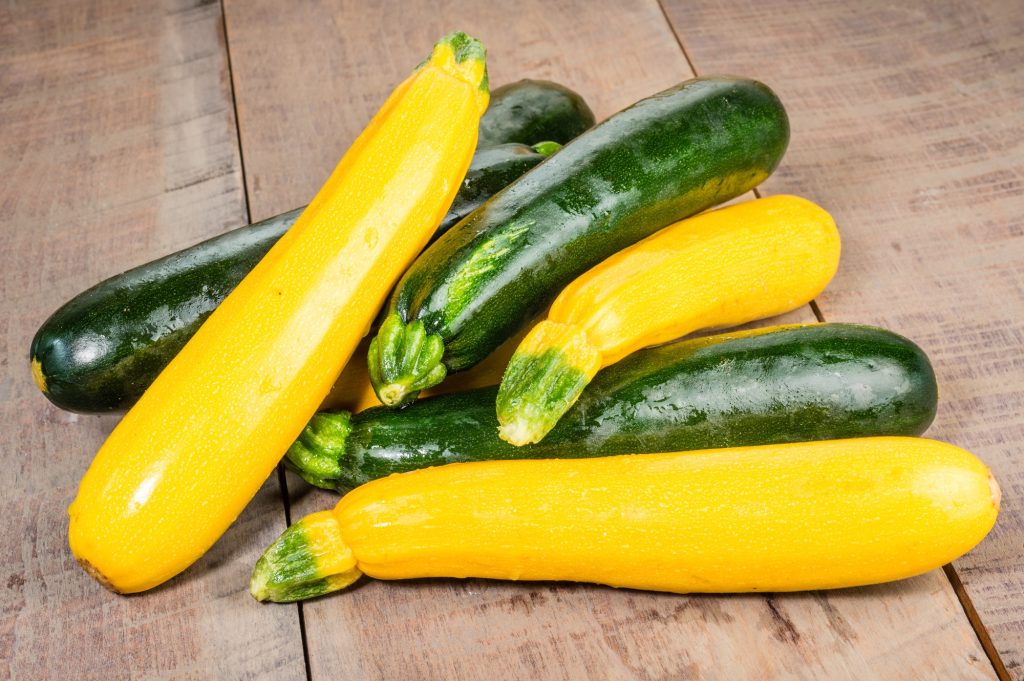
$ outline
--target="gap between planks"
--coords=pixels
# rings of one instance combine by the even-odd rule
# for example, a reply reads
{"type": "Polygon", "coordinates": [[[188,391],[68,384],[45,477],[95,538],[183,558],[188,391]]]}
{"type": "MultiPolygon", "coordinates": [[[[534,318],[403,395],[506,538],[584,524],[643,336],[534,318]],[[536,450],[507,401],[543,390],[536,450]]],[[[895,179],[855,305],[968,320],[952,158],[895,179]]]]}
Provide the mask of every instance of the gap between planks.
{"type": "MultiPolygon", "coordinates": [[[[243,192],[245,203],[245,214],[246,224],[252,224],[250,189],[246,172],[245,156],[237,102],[234,71],[232,61],[228,26],[227,11],[224,0],[220,0],[221,23],[228,74],[228,84],[231,98],[243,192]]],[[[311,666],[304,614],[303,603],[299,600],[296,604],[300,637],[306,681],[312,681],[311,666]]],[[[276,470],[283,511],[287,527],[291,525],[291,506],[284,466],[280,462],[276,470]]]]}
{"type": "Polygon", "coordinates": [[[982,647],[989,659],[998,678],[1002,681],[1011,681],[1011,677],[991,639],[988,631],[962,583],[956,570],[952,564],[943,565],[943,570],[953,589],[982,647]]]}
{"type": "MultiPolygon", "coordinates": [[[[943,571],[957,597],[962,609],[997,676],[1002,681],[1010,681],[1011,678],[1001,658],[992,641],[988,631],[964,587],[954,566],[950,563],[943,566],[943,571]]],[[[684,58],[695,76],[699,78],[701,74],[669,16],[662,0],[656,0],[662,15],[684,58]]],[[[816,319],[822,324],[827,321],[816,301],[812,300],[809,305],[816,319]]],[[[758,198],[762,197],[758,188],[753,188],[753,193],[758,198]]]]}

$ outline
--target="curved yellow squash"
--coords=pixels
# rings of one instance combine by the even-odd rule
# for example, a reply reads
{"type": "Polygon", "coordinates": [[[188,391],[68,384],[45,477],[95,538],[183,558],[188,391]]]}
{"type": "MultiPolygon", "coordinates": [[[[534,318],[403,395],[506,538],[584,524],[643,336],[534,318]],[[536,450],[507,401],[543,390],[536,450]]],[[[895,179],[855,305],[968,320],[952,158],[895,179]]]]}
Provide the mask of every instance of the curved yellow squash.
{"type": "Polygon", "coordinates": [[[101,582],[119,592],[141,592],[172,577],[200,557],[228,527],[260,487],[326,395],[398,277],[426,243],[452,201],[473,155],[479,118],[488,102],[483,46],[465,34],[452,34],[436,44],[431,58],[398,87],[350,149],[297,222],[211,316],[110,435],[82,481],[70,514],[70,544],[75,557],[101,582]]]}
{"type": "Polygon", "coordinates": [[[824,289],[835,273],[839,263],[840,241],[833,218],[823,209],[807,200],[793,196],[776,196],[736,204],[681,221],[616,254],[581,275],[559,294],[545,320],[534,327],[517,349],[505,373],[496,403],[501,437],[516,446],[540,441],[575,401],[597,371],[642,348],[667,342],[701,329],[729,327],[787,312],[809,302],[824,289]]]}
{"type": "Polygon", "coordinates": [[[268,549],[254,571],[250,589],[261,600],[295,600],[342,588],[364,574],[383,579],[447,576],[524,580],[568,580],[672,592],[786,591],[857,586],[905,578],[939,567],[973,548],[994,525],[999,505],[999,489],[987,468],[971,454],[950,444],[919,438],[884,437],[580,460],[521,460],[455,464],[392,476],[363,485],[344,497],[333,510],[314,514],[294,525],[268,549]]]}

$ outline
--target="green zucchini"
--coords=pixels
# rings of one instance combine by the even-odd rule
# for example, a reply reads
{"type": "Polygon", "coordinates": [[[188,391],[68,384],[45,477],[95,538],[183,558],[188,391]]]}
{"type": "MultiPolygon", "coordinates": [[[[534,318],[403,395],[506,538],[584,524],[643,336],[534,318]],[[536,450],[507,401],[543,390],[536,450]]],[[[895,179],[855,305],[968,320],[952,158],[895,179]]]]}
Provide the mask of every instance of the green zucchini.
{"type": "MultiPolygon", "coordinates": [[[[58,407],[84,413],[127,410],[183,346],[212,311],[297,218],[302,208],[235,230],[108,279],[75,297],[54,313],[37,332],[31,347],[32,372],[39,388],[58,407]]],[[[452,208],[438,230],[443,232],[480,204],[559,147],[554,142],[566,141],[593,123],[593,115],[579,96],[559,85],[540,81],[520,81],[492,91],[492,105],[482,118],[478,151],[452,208]],[[538,143],[536,152],[512,142],[538,143]],[[501,104],[493,107],[495,94],[501,104]]]]}
{"type": "Polygon", "coordinates": [[[694,339],[640,351],[598,373],[577,402],[541,442],[516,448],[500,439],[495,411],[496,387],[426,398],[399,412],[379,406],[356,414],[328,412],[316,415],[286,455],[286,464],[315,486],[342,491],[393,473],[457,462],[495,459],[589,457],[888,435],[920,435],[935,417],[937,398],[935,376],[926,354],[912,342],[887,330],[867,326],[833,323],[802,326],[782,326],[694,339]]]}
{"type": "Polygon", "coordinates": [[[757,81],[724,77],[691,80],[644,100],[615,115],[572,141],[548,162],[532,170],[477,209],[428,248],[407,271],[391,297],[382,326],[370,346],[368,366],[373,387],[384,405],[401,406],[415,399],[419,391],[440,382],[446,374],[474,366],[545,308],[564,286],[598,262],[670,224],[746,192],[764,180],[779,163],[789,140],[788,116],[773,91],[757,81]]]}
{"type": "Polygon", "coordinates": [[[511,142],[531,144],[547,139],[564,145],[595,124],[595,117],[588,105],[577,93],[554,82],[524,79],[492,90],[487,116],[481,121],[478,143],[481,147],[511,142]]]}
{"type": "MultiPolygon", "coordinates": [[[[295,221],[302,208],[240,228],[117,275],[76,296],[51,315],[32,340],[33,372],[41,390],[57,407],[75,412],[105,412],[129,409],[213,311],[295,221]]],[[[497,191],[546,158],[522,144],[505,144],[477,151],[453,206],[437,229],[441,231],[454,224],[497,191]]]]}
{"type": "Polygon", "coordinates": [[[255,224],[239,228],[107,279],[72,298],[51,315],[35,333],[30,352],[33,376],[44,395],[56,406],[72,411],[90,413],[129,409],[190,338],[206,318],[294,222],[304,209],[300,208],[255,224]]]}
{"type": "Polygon", "coordinates": [[[510,184],[560,148],[560,144],[548,141],[543,141],[531,147],[516,143],[511,143],[477,149],[462,185],[445,217],[440,224],[433,238],[435,240],[499,191],[510,184]]]}
{"type": "MultiPolygon", "coordinates": [[[[296,220],[302,208],[254,224],[236,229],[108,279],[83,292],[57,310],[39,329],[31,345],[32,372],[43,393],[58,407],[77,412],[99,412],[129,409],[217,306],[296,220]]],[[[506,185],[547,157],[559,145],[543,144],[543,154],[521,144],[509,144],[478,150],[452,207],[438,229],[441,233],[506,185]]]]}

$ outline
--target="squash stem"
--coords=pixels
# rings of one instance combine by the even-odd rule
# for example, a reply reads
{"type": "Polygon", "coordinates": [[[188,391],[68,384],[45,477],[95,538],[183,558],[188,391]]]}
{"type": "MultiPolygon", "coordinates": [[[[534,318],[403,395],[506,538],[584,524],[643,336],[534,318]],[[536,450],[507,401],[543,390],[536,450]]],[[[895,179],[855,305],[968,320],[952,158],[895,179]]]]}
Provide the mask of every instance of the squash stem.
{"type": "Polygon", "coordinates": [[[545,157],[549,157],[561,149],[562,145],[556,142],[550,141],[544,141],[534,144],[531,148],[537,153],[545,157]]]}
{"type": "Polygon", "coordinates": [[[383,404],[390,407],[401,407],[415,400],[420,391],[438,384],[445,378],[447,371],[441,360],[444,352],[444,343],[439,335],[427,334],[421,319],[406,324],[397,313],[391,313],[385,320],[369,348],[368,365],[371,383],[378,397],[383,404]]]}
{"type": "Polygon", "coordinates": [[[451,75],[475,87],[480,95],[478,102],[481,114],[486,110],[489,100],[489,81],[486,63],[486,49],[480,41],[462,32],[453,32],[440,39],[434,46],[432,54],[427,63],[442,69],[451,75]]]}
{"type": "Polygon", "coordinates": [[[312,514],[293,524],[268,548],[257,562],[250,580],[250,594],[259,601],[290,602],[312,598],[345,588],[355,582],[362,574],[356,565],[355,557],[342,539],[340,526],[331,510],[312,514]]]}
{"type": "Polygon", "coordinates": [[[525,338],[511,359],[500,386],[496,403],[500,438],[516,446],[539,442],[556,424],[561,417],[575,402],[601,366],[601,353],[588,342],[585,330],[575,326],[545,320],[537,325],[525,338]]]}
{"type": "Polygon", "coordinates": [[[331,490],[349,489],[357,484],[352,481],[352,472],[344,469],[347,441],[352,429],[351,422],[351,413],[346,411],[322,412],[315,415],[286,453],[284,460],[286,467],[295,472],[312,485],[331,490]]]}

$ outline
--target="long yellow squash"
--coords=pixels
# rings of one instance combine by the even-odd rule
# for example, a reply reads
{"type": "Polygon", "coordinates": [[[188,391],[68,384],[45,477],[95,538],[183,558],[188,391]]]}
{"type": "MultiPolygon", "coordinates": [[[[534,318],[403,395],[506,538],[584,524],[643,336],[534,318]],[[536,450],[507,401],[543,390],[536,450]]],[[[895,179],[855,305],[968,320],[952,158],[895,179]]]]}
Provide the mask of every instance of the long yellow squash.
{"type": "Polygon", "coordinates": [[[326,395],[396,280],[428,240],[453,199],[474,152],[479,118],[488,102],[483,46],[476,40],[456,32],[435,45],[431,58],[395,90],[291,229],[215,311],[108,438],[83,479],[70,511],[70,546],[81,564],[105,585],[119,592],[137,592],[157,585],[189,566],[218,539],[260,487],[326,395]]]}
{"type": "Polygon", "coordinates": [[[681,221],[624,250],[581,275],[560,293],[545,319],[534,327],[516,350],[503,377],[496,402],[501,437],[516,446],[541,440],[576,400],[597,371],[642,348],[676,339],[699,329],[727,327],[787,312],[809,302],[826,287],[839,266],[840,240],[832,216],[812,202],[793,196],[775,196],[734,205],[681,221]]]}
{"type": "Polygon", "coordinates": [[[345,496],[332,511],[315,513],[294,524],[267,550],[255,567],[249,590],[258,600],[293,601],[344,588],[364,573],[382,579],[447,576],[524,580],[568,580],[672,592],[786,591],[857,586],[905,578],[939,567],[973,548],[994,525],[999,505],[999,488],[987,468],[970,453],[949,444],[919,438],[885,437],[575,460],[516,460],[457,464],[400,474],[368,483],[345,496]]]}

